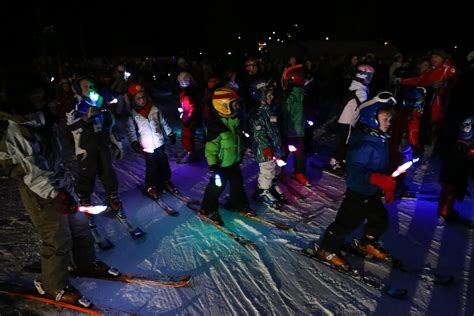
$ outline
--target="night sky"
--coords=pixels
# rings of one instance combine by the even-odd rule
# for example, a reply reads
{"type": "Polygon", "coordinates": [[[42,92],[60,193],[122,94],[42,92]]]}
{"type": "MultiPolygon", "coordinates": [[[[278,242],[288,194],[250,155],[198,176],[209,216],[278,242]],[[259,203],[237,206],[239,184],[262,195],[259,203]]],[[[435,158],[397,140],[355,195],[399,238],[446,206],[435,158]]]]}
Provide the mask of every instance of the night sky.
{"type": "Polygon", "coordinates": [[[82,46],[87,55],[168,55],[183,51],[204,51],[220,53],[230,49],[246,51],[256,48],[256,42],[271,31],[284,32],[290,31],[294,35],[293,40],[322,39],[327,35],[332,39],[352,39],[388,41],[401,49],[410,49],[442,47],[450,51],[457,45],[461,50],[472,44],[472,36],[464,35],[472,26],[469,22],[468,13],[462,5],[457,6],[452,2],[438,6],[428,2],[407,5],[400,2],[385,3],[365,1],[297,1],[288,1],[285,6],[272,1],[195,1],[191,2],[167,1],[153,1],[159,8],[150,7],[151,1],[77,1],[34,1],[29,5],[19,1],[9,1],[3,14],[7,23],[7,33],[2,35],[2,41],[6,41],[8,47],[29,56],[41,53],[42,47],[66,55],[81,56],[82,46]],[[54,29],[46,29],[50,25],[54,25],[54,29]],[[244,39],[237,41],[239,35],[244,39]]]}

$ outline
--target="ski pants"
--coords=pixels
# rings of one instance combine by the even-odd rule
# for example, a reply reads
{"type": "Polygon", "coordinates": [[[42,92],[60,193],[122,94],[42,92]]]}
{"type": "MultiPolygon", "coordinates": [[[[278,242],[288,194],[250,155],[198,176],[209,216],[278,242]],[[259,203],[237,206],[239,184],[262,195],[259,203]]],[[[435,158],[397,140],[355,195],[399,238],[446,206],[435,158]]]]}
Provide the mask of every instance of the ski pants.
{"type": "Polygon", "coordinates": [[[260,189],[267,190],[271,188],[275,180],[278,176],[280,174],[281,168],[277,165],[275,160],[270,160],[272,161],[263,162],[259,163],[258,187],[260,189]]]}
{"type": "Polygon", "coordinates": [[[171,179],[171,171],[170,166],[167,155],[165,151],[165,146],[163,145],[155,149],[153,153],[145,153],[146,167],[145,179],[145,183],[147,188],[152,186],[159,190],[163,190],[165,183],[171,179]]]}
{"type": "Polygon", "coordinates": [[[23,182],[19,181],[19,188],[22,201],[41,240],[41,281],[46,292],[51,293],[57,290],[63,289],[69,282],[69,277],[68,266],[72,259],[75,266],[79,268],[85,268],[91,265],[96,258],[93,238],[85,214],[79,212],[75,214],[61,214],[55,207],[52,199],[44,199],[40,197],[28,188],[23,182]]]}
{"type": "Polygon", "coordinates": [[[192,123],[190,127],[185,127],[184,124],[182,125],[181,136],[182,145],[185,151],[188,152],[194,152],[194,145],[196,130],[196,124],[192,123]]]}
{"type": "Polygon", "coordinates": [[[362,223],[367,220],[364,229],[364,236],[372,236],[376,241],[388,229],[389,225],[387,212],[379,196],[366,196],[348,189],[345,197],[341,205],[334,222],[327,227],[319,246],[326,251],[333,253],[338,253],[345,241],[345,237],[358,227],[362,223]]]}
{"type": "Polygon", "coordinates": [[[112,155],[110,146],[99,146],[96,148],[87,150],[87,154],[84,159],[79,160],[79,172],[75,190],[79,197],[90,197],[94,190],[96,178],[97,174],[108,195],[118,193],[118,182],[117,177],[112,165],[112,155]]]}
{"type": "Polygon", "coordinates": [[[236,163],[228,167],[222,167],[215,173],[220,176],[221,182],[221,186],[217,186],[215,182],[215,175],[211,176],[209,184],[207,185],[202,203],[202,209],[207,215],[218,211],[219,203],[219,198],[226,186],[227,182],[230,182],[230,197],[229,204],[231,209],[240,210],[244,210],[248,208],[249,204],[244,187],[244,183],[242,173],[239,164],[236,163]]]}
{"type": "Polygon", "coordinates": [[[304,144],[304,137],[288,137],[287,139],[288,145],[292,145],[296,147],[298,149],[293,153],[294,163],[294,173],[299,174],[305,174],[306,172],[306,158],[304,144]]]}
{"type": "Polygon", "coordinates": [[[340,163],[345,161],[347,152],[347,144],[350,136],[351,130],[351,126],[350,124],[346,124],[338,123],[338,130],[337,134],[338,140],[335,150],[332,157],[333,158],[340,163]]]}

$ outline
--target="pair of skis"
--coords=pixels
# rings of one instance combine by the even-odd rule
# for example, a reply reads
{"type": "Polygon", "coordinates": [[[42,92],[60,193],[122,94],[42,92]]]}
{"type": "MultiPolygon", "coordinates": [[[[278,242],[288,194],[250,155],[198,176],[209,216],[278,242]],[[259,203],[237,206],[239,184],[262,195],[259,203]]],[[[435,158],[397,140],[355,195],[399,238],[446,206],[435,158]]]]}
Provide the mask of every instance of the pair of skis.
{"type": "MultiPolygon", "coordinates": [[[[74,304],[57,301],[54,298],[47,295],[41,295],[31,286],[25,286],[14,283],[3,282],[5,283],[0,283],[0,295],[13,297],[40,302],[55,306],[59,308],[64,308],[73,311],[77,311],[96,316],[101,315],[117,314],[124,315],[135,315],[137,314],[114,309],[109,307],[94,305],[88,308],[74,304]]],[[[177,276],[179,277],[158,274],[156,275],[148,275],[132,273],[122,273],[117,277],[93,277],[93,278],[102,280],[119,282],[140,284],[141,285],[153,285],[171,287],[177,288],[187,286],[191,280],[191,276],[177,276]]],[[[27,266],[22,270],[28,272],[37,273],[39,272],[36,266],[27,266]]]]}

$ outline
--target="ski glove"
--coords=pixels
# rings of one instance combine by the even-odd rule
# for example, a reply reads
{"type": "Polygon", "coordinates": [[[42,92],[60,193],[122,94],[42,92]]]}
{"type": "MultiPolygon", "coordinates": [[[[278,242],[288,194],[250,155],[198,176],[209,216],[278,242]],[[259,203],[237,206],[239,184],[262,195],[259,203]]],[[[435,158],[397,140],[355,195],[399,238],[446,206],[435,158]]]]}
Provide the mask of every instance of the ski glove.
{"type": "Polygon", "coordinates": [[[389,204],[393,202],[394,200],[394,193],[396,186],[396,180],[391,177],[390,176],[378,173],[374,173],[370,175],[370,183],[378,187],[384,191],[386,200],[389,204]]]}
{"type": "Polygon", "coordinates": [[[174,132],[168,135],[168,137],[169,141],[171,145],[175,145],[176,143],[176,135],[174,132]]]}
{"type": "Polygon", "coordinates": [[[53,200],[54,205],[58,212],[62,213],[63,214],[73,214],[77,211],[76,206],[76,202],[72,195],[66,190],[64,189],[59,189],[58,193],[54,199],[53,200]]]}
{"type": "Polygon", "coordinates": [[[262,152],[265,159],[265,160],[269,161],[273,159],[273,150],[269,147],[265,147],[262,152]]]}
{"type": "Polygon", "coordinates": [[[131,144],[132,149],[137,153],[143,153],[143,148],[139,143],[138,141],[133,141],[131,144]]]}

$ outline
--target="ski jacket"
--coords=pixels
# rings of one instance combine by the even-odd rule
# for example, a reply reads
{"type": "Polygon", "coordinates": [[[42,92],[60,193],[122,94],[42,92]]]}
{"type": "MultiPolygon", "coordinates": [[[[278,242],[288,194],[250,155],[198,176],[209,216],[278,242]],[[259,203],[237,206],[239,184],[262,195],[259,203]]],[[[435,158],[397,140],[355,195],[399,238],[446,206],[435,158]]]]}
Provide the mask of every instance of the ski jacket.
{"type": "Polygon", "coordinates": [[[280,134],[278,127],[277,115],[272,115],[269,104],[253,109],[249,117],[252,142],[252,148],[257,162],[260,163],[268,161],[263,154],[263,149],[267,147],[271,148],[275,157],[280,158],[284,155],[280,134]]]}
{"type": "Polygon", "coordinates": [[[294,86],[290,92],[284,95],[284,99],[281,110],[280,117],[282,120],[283,131],[286,137],[304,137],[305,127],[305,117],[303,105],[303,88],[294,86]]]}
{"type": "Polygon", "coordinates": [[[355,96],[349,100],[345,106],[339,118],[338,123],[345,124],[350,124],[353,128],[359,119],[359,112],[360,110],[359,106],[368,99],[368,95],[369,91],[367,86],[357,80],[353,80],[348,90],[355,96]]]}
{"type": "Polygon", "coordinates": [[[128,119],[126,129],[129,142],[138,141],[143,148],[148,152],[152,152],[156,149],[164,145],[165,141],[165,135],[168,136],[174,132],[157,107],[152,104],[150,111],[146,117],[140,114],[135,110],[133,109],[128,119]]]}
{"type": "Polygon", "coordinates": [[[0,164],[2,168],[8,176],[21,179],[28,188],[42,198],[47,199],[54,199],[58,193],[57,188],[61,185],[60,176],[51,160],[45,155],[54,153],[53,148],[45,152],[42,147],[42,140],[34,133],[34,129],[44,124],[44,116],[42,121],[41,117],[24,119],[25,117],[11,115],[0,111],[0,164]]]}
{"type": "Polygon", "coordinates": [[[373,173],[385,173],[388,167],[389,159],[388,144],[389,138],[381,132],[366,128],[356,128],[349,141],[346,160],[347,172],[347,177],[346,186],[350,189],[364,195],[371,196],[382,193],[380,189],[370,183],[370,175],[373,173]]]}
{"type": "Polygon", "coordinates": [[[182,121],[183,123],[188,122],[194,121],[196,120],[198,109],[197,111],[196,97],[194,94],[190,92],[190,90],[183,89],[179,94],[179,99],[181,106],[183,110],[182,121]]]}
{"type": "Polygon", "coordinates": [[[210,118],[208,126],[205,148],[205,155],[209,166],[217,165],[221,167],[228,167],[242,160],[242,147],[240,135],[241,131],[239,125],[240,122],[238,118],[229,118],[217,117],[217,115],[213,113],[210,118]]]}
{"type": "Polygon", "coordinates": [[[112,142],[117,147],[121,149],[122,146],[117,135],[112,131],[115,124],[115,120],[113,115],[109,110],[104,107],[102,102],[100,102],[96,105],[91,105],[86,99],[81,98],[75,106],[66,113],[66,122],[68,129],[72,132],[75,144],[75,152],[76,156],[82,155],[83,160],[88,151],[93,150],[100,150],[101,147],[106,146],[110,146],[112,142]],[[90,118],[87,118],[87,114],[89,109],[94,107],[97,113],[90,118]]]}

